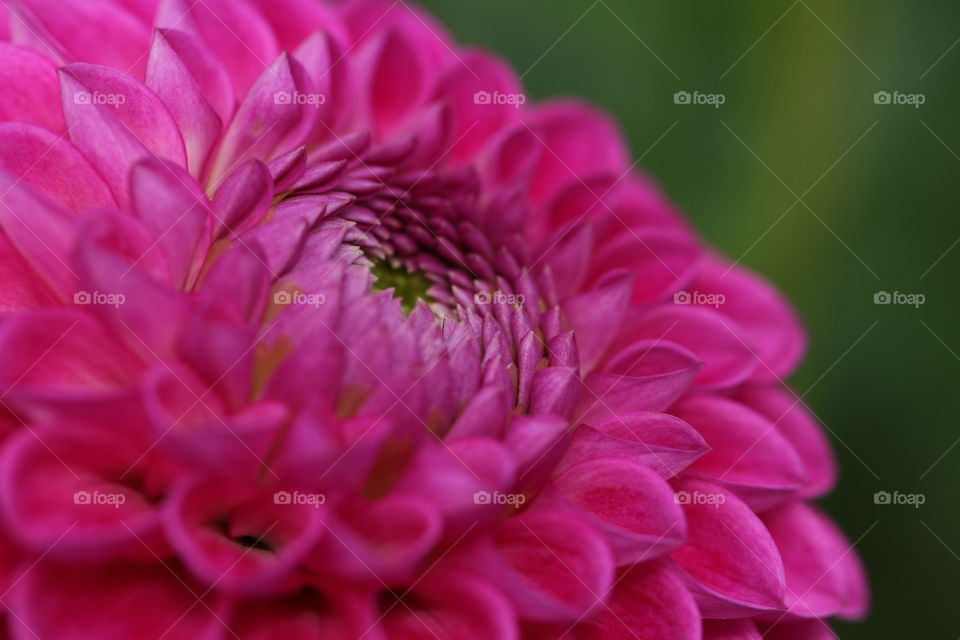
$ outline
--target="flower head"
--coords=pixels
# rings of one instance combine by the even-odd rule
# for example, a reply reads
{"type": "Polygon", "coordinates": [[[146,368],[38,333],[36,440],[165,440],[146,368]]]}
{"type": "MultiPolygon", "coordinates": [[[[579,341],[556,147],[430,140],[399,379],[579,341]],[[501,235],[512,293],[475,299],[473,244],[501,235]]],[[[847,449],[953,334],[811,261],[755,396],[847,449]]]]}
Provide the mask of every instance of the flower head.
{"type": "Polygon", "coordinates": [[[831,489],[835,474],[829,446],[815,421],[782,382],[801,358],[805,339],[794,313],[770,284],[711,253],[648,179],[634,171],[619,131],[607,116],[578,101],[531,102],[508,66],[485,52],[459,48],[429,17],[402,2],[268,0],[8,0],[0,24],[4,93],[0,98],[0,351],[0,503],[6,631],[14,638],[478,638],[812,638],[827,633],[824,618],[862,616],[867,599],[862,570],[840,531],[808,501],[831,489]]]}

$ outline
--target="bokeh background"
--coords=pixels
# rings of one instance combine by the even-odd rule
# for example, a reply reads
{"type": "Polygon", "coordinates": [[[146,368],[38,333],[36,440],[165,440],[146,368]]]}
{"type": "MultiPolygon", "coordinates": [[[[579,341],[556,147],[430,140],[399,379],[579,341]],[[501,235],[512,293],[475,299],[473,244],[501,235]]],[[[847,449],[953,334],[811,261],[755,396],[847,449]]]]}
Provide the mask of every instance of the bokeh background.
{"type": "Polygon", "coordinates": [[[635,155],[714,246],[774,281],[794,302],[812,337],[807,359],[791,382],[830,432],[842,468],[841,484],[823,503],[851,538],[868,566],[875,601],[871,616],[861,624],[835,624],[836,636],[845,639],[960,639],[960,621],[956,600],[960,582],[960,422],[957,409],[960,375],[960,117],[960,4],[955,0],[747,0],[654,2],[645,0],[422,0],[462,42],[487,47],[505,56],[522,75],[531,99],[579,94],[601,105],[620,119],[635,155]],[[724,94],[722,106],[674,104],[677,91],[724,94]],[[923,494],[922,506],[874,504],[877,491],[923,494]],[[922,306],[873,304],[878,291],[924,295],[922,306]],[[922,96],[923,105],[874,103],[877,91],[922,96]]]}

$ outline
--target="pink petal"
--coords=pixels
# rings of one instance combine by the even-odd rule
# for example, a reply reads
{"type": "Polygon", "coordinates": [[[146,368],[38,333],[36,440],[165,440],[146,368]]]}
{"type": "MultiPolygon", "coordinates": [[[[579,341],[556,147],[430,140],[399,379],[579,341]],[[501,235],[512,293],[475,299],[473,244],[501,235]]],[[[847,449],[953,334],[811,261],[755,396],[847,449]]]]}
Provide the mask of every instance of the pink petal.
{"type": "Polygon", "coordinates": [[[587,640],[701,640],[700,616],[693,598],[678,574],[669,564],[662,562],[651,562],[639,564],[624,570],[618,578],[609,602],[599,613],[596,620],[587,623],[581,637],[587,640]]]}
{"type": "Polygon", "coordinates": [[[736,402],[717,396],[700,395],[683,399],[671,409],[673,413],[693,426],[705,439],[711,450],[694,462],[689,469],[731,489],[741,498],[757,510],[769,507],[796,493],[807,481],[803,464],[793,447],[767,419],[736,402]]]}
{"type": "Polygon", "coordinates": [[[786,602],[790,616],[821,618],[836,615],[846,619],[859,619],[865,615],[870,604],[864,569],[855,550],[840,530],[819,510],[802,502],[794,502],[764,515],[764,520],[780,551],[786,572],[787,586],[786,602]]]}
{"type": "Polygon", "coordinates": [[[0,168],[21,179],[42,195],[74,211],[80,211],[99,205],[115,205],[115,201],[107,186],[79,150],[68,141],[44,129],[21,123],[0,123],[0,168]]]}
{"type": "Polygon", "coordinates": [[[260,224],[272,202],[273,192],[273,181],[265,165],[258,161],[248,161],[230,173],[217,190],[213,203],[213,209],[216,220],[214,237],[218,237],[227,230],[237,231],[260,224]]]}
{"type": "Polygon", "coordinates": [[[681,345],[696,354],[705,364],[694,381],[697,386],[708,388],[725,388],[735,386],[748,378],[757,366],[757,360],[749,346],[745,345],[726,321],[715,310],[681,304],[665,304],[654,308],[645,313],[631,326],[625,330],[625,335],[618,340],[622,344],[628,344],[636,339],[665,340],[681,345]]]}
{"type": "Polygon", "coordinates": [[[840,637],[833,633],[826,621],[818,619],[814,620],[796,622],[788,620],[782,621],[774,625],[759,625],[763,631],[763,638],[770,640],[836,640],[840,637]]]}
{"type": "Polygon", "coordinates": [[[110,68],[84,64],[72,64],[61,69],[61,90],[64,113],[72,141],[91,161],[105,179],[122,206],[129,205],[128,173],[136,161],[155,155],[186,166],[186,158],[181,134],[169,112],[153,92],[129,76],[110,68]],[[113,104],[97,104],[106,100],[113,104]]]}
{"type": "Polygon", "coordinates": [[[580,461],[606,457],[621,457],[639,461],[666,478],[676,475],[703,454],[709,451],[709,447],[700,434],[684,421],[666,414],[637,412],[617,415],[590,425],[580,425],[575,432],[562,462],[557,466],[561,469],[580,461]]]}
{"type": "Polygon", "coordinates": [[[431,88],[427,83],[430,74],[420,53],[418,43],[401,30],[382,30],[368,45],[359,64],[366,87],[366,100],[374,130],[384,137],[393,131],[426,102],[431,88]]]}
{"type": "Polygon", "coordinates": [[[591,371],[605,353],[620,327],[626,314],[633,286],[633,277],[631,273],[624,273],[606,282],[602,287],[584,292],[566,301],[563,305],[570,326],[575,332],[581,357],[580,363],[583,371],[591,371]]]}
{"type": "MultiPolygon", "coordinates": [[[[18,4],[28,10],[31,16],[64,52],[67,57],[64,62],[79,61],[114,67],[122,72],[139,78],[143,77],[150,38],[147,26],[137,17],[118,4],[111,2],[88,2],[84,0],[17,0],[18,4]],[[81,30],[76,25],[85,25],[81,30]]],[[[27,31],[28,27],[23,21],[14,19],[11,24],[14,43],[27,43],[35,37],[27,31]]],[[[48,54],[46,50],[40,49],[41,53],[48,54]]]]}
{"type": "Polygon", "coordinates": [[[777,386],[747,386],[738,395],[738,399],[755,411],[763,415],[775,424],[778,432],[784,436],[793,446],[803,463],[809,483],[798,493],[799,497],[808,498],[818,497],[826,493],[834,486],[837,476],[836,462],[828,438],[803,402],[787,389],[777,386]]]}
{"type": "Polygon", "coordinates": [[[188,0],[162,0],[157,17],[156,27],[184,30],[203,42],[209,50],[217,56],[230,75],[235,95],[243,96],[257,78],[279,54],[280,50],[275,35],[261,13],[246,0],[205,0],[199,3],[188,0]]]}
{"type": "Polygon", "coordinates": [[[687,524],[688,541],[671,552],[671,556],[685,571],[702,615],[706,618],[732,618],[748,616],[767,611],[782,611],[785,588],[784,569],[776,546],[763,524],[751,510],[731,492],[705,481],[690,478],[673,482],[678,502],[682,503],[687,524]]]}
{"type": "Polygon", "coordinates": [[[776,289],[760,277],[741,267],[730,267],[724,262],[714,259],[709,259],[692,287],[704,294],[722,294],[725,300],[718,310],[732,320],[735,326],[742,327],[745,341],[752,345],[765,365],[758,367],[753,377],[757,380],[772,381],[787,377],[800,361],[806,348],[806,337],[802,325],[790,305],[776,289]]]}
{"type": "Polygon", "coordinates": [[[623,144],[623,137],[607,115],[597,112],[593,107],[574,101],[555,101],[538,107],[532,117],[533,127],[544,149],[540,157],[540,162],[532,181],[530,195],[533,203],[542,203],[548,200],[562,188],[587,173],[610,172],[619,175],[624,173],[628,165],[628,153],[623,144]]]}
{"type": "Polygon", "coordinates": [[[58,134],[66,131],[62,113],[59,107],[59,84],[54,63],[46,57],[30,50],[4,42],[0,42],[0,59],[5,60],[0,70],[0,84],[5,88],[0,97],[0,121],[15,121],[36,124],[58,134]]]}
{"type": "Polygon", "coordinates": [[[738,620],[704,620],[704,640],[763,640],[764,636],[761,636],[754,623],[748,619],[742,619],[738,620]]]}
{"type": "Polygon", "coordinates": [[[40,565],[26,575],[9,596],[11,611],[16,615],[9,617],[13,637],[25,639],[38,636],[46,640],[76,640],[93,637],[103,640],[127,640],[144,637],[163,637],[167,640],[219,640],[224,630],[200,587],[179,575],[175,569],[157,563],[146,565],[127,564],[87,568],[72,566],[40,565]]]}
{"type": "Polygon", "coordinates": [[[674,492],[662,478],[646,466],[626,459],[607,458],[585,461],[568,468],[551,481],[546,494],[538,497],[537,504],[574,509],[604,535],[613,552],[615,562],[620,566],[648,560],[668,551],[682,542],[686,534],[686,527],[681,509],[674,499],[674,492]]]}
{"type": "Polygon", "coordinates": [[[196,177],[200,176],[206,159],[218,139],[224,123],[204,95],[189,65],[185,62],[174,43],[179,39],[180,49],[187,49],[191,44],[199,50],[200,46],[192,42],[188,46],[190,35],[171,31],[156,31],[150,54],[146,75],[146,85],[156,93],[177,123],[184,140],[190,173],[196,177]]]}

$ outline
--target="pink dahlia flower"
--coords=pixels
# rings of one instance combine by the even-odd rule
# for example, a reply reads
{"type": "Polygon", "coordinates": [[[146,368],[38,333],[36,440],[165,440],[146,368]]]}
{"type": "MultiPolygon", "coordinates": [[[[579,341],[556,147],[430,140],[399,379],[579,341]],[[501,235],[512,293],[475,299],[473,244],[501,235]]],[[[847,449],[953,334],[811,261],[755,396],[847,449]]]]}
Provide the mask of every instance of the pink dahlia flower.
{"type": "Polygon", "coordinates": [[[810,639],[831,637],[825,619],[863,616],[867,598],[863,572],[845,537],[810,501],[830,489],[836,475],[828,444],[815,421],[782,383],[801,357],[805,338],[791,309],[768,283],[710,253],[649,180],[634,172],[620,133],[606,116],[576,101],[529,104],[508,65],[484,52],[458,48],[430,18],[400,2],[284,0],[5,0],[0,16],[0,353],[0,596],[3,638],[48,640],[591,639],[810,639]]]}

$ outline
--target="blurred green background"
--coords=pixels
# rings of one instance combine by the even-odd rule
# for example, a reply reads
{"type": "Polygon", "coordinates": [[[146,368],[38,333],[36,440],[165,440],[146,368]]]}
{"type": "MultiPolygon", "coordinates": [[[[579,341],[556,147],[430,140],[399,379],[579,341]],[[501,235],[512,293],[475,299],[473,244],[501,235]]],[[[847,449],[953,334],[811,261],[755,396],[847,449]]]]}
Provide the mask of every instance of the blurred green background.
{"type": "Polygon", "coordinates": [[[791,382],[831,432],[842,470],[841,484],[823,504],[856,544],[869,569],[874,601],[872,614],[863,624],[835,624],[836,635],[848,640],[892,638],[957,639],[960,634],[956,603],[960,573],[960,523],[956,495],[960,465],[957,382],[960,378],[960,333],[958,287],[960,268],[960,154],[960,4],[955,0],[849,0],[750,0],[649,2],[637,0],[423,0],[461,42],[490,48],[509,59],[535,99],[579,94],[603,106],[620,119],[635,153],[713,245],[774,281],[794,303],[808,326],[811,342],[808,357],[791,382]],[[924,294],[923,306],[874,305],[877,291],[924,294]],[[873,504],[875,491],[924,494],[923,506],[873,504]],[[673,104],[676,91],[724,94],[723,106],[673,104]],[[921,106],[874,103],[877,91],[923,94],[921,106]]]}

